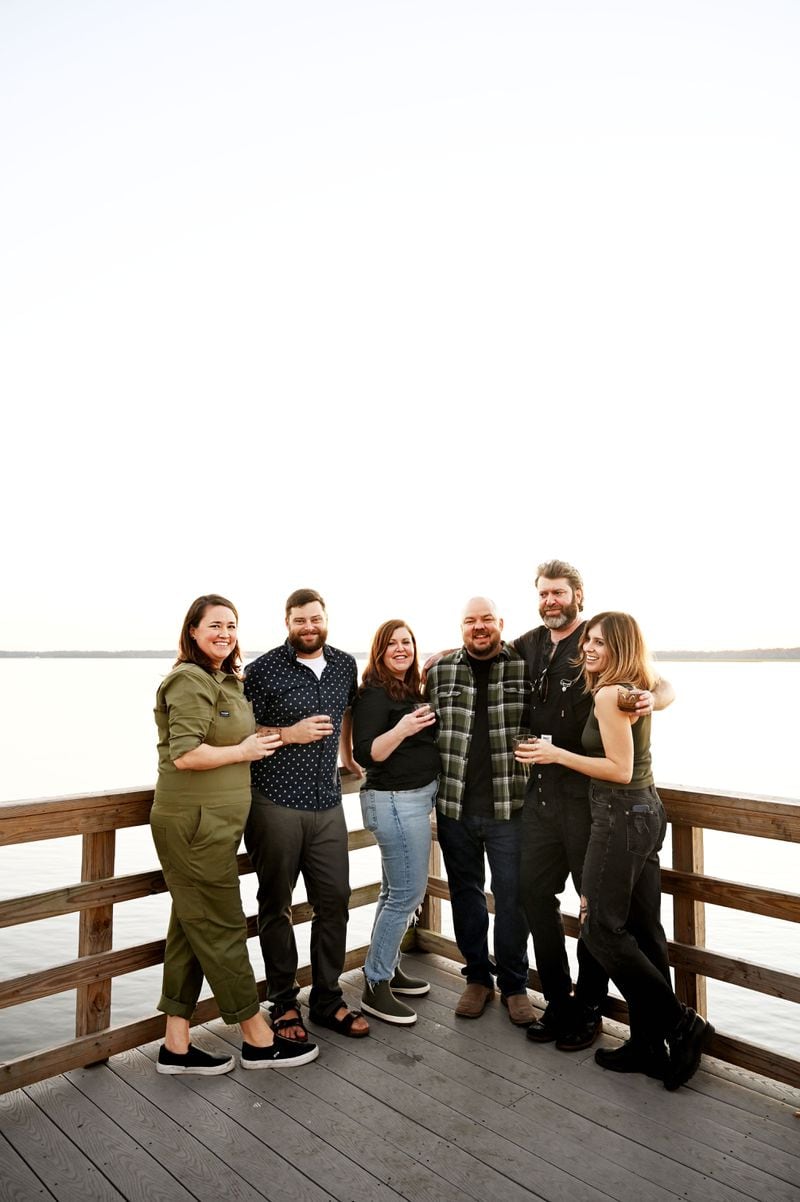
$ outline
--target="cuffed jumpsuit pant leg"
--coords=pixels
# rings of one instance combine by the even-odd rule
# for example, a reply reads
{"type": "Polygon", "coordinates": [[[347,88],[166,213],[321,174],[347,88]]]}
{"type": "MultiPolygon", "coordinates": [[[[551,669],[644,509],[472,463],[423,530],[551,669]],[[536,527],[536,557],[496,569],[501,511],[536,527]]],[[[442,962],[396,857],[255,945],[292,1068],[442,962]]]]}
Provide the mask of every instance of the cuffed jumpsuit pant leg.
{"type": "Polygon", "coordinates": [[[250,802],[188,804],[156,801],[151,812],[151,831],[173,904],[166,943],[162,995],[157,1008],[169,1015],[191,1020],[205,975],[225,1021],[232,1025],[254,1016],[259,1010],[256,982],[247,951],[245,917],[242,909],[236,856],[250,802]]]}

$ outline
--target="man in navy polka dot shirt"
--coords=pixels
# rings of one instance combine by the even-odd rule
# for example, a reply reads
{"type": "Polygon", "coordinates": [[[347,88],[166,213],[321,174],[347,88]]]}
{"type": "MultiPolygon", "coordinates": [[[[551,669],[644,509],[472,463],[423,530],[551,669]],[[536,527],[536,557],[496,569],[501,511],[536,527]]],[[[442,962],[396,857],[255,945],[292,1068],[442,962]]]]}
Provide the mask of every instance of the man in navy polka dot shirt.
{"type": "Polygon", "coordinates": [[[327,644],[327,614],[322,596],[313,589],[294,591],[286,601],[287,641],[258,658],[246,669],[245,692],[252,703],[258,727],[279,733],[283,744],[273,756],[251,765],[252,805],[244,839],[259,880],[259,937],[264,958],[273,1026],[285,1037],[302,1041],[307,1038],[297,1000],[297,951],[290,913],[293,889],[301,872],[313,913],[310,945],[312,977],[309,1014],[314,1022],[357,1038],[369,1032],[365,1018],[347,1010],[339,983],[345,957],[350,886],[347,831],[342,808],[338,763],[360,776],[362,771],[353,760],[350,707],[357,691],[357,669],[354,657],[327,644]]]}

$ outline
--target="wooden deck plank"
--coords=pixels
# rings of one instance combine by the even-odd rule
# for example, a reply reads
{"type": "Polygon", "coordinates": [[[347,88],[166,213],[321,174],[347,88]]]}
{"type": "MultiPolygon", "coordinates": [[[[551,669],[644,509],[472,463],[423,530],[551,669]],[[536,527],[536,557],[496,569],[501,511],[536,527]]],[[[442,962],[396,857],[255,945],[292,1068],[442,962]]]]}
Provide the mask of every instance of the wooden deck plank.
{"type": "Polygon", "coordinates": [[[550,1149],[543,1142],[540,1155],[475,1121],[459,1104],[459,1095],[471,1092],[404,1053],[394,1050],[375,1038],[353,1041],[343,1056],[334,1059],[328,1049],[341,1045],[345,1038],[325,1031],[315,1032],[325,1044],[325,1061],[345,1078],[409,1117],[424,1114],[429,1128],[524,1187],[534,1190],[544,1198],[574,1202],[578,1199],[596,1199],[612,1197],[601,1185],[582,1180],[568,1168],[552,1162],[550,1149]],[[387,1074],[393,1079],[387,1096],[387,1074]]]}
{"type": "MultiPolygon", "coordinates": [[[[109,1066],[101,1065],[71,1072],[67,1078],[88,1099],[136,1140],[156,1162],[180,1181],[193,1197],[203,1202],[219,1202],[220,1197],[235,1202],[262,1202],[266,1193],[248,1184],[238,1173],[238,1162],[244,1153],[238,1152],[234,1158],[235,1167],[218,1157],[212,1149],[221,1141],[227,1147],[238,1142],[238,1131],[224,1129],[218,1112],[203,1112],[184,1091],[172,1088],[173,1080],[157,1075],[151,1062],[138,1051],[120,1057],[127,1067],[127,1073],[114,1072],[109,1066]],[[148,1097],[136,1088],[137,1066],[152,1079],[154,1097],[148,1097]]],[[[259,1158],[262,1169],[266,1166],[261,1148],[259,1158]]]]}
{"type": "MultiPolygon", "coordinates": [[[[312,1072],[299,1072],[295,1074],[267,1072],[248,1075],[245,1085],[301,1124],[310,1132],[344,1154],[351,1160],[394,1191],[391,1196],[412,1199],[416,1202],[459,1202],[464,1193],[453,1188],[437,1171],[436,1164],[424,1164],[414,1159],[399,1145],[388,1142],[382,1132],[370,1131],[349,1116],[341,1106],[341,1081],[336,1077],[338,1090],[332,1103],[324,1099],[317,1088],[320,1075],[331,1076],[324,1070],[324,1062],[317,1061],[312,1072]]],[[[210,1030],[220,1036],[219,1048],[224,1047],[223,1038],[238,1047],[239,1041],[229,1027],[219,1022],[210,1025],[210,1030]]],[[[369,1197],[377,1197],[375,1180],[371,1180],[369,1197]]],[[[419,1131],[417,1126],[412,1137],[416,1138],[419,1131]]]]}
{"type": "MultiPolygon", "coordinates": [[[[529,1202],[540,1195],[516,1185],[506,1177],[471,1157],[469,1153],[442,1139],[428,1129],[425,1111],[409,1118],[392,1109],[387,1102],[366,1093],[358,1086],[346,1081],[331,1069],[337,1056],[347,1057],[347,1047],[339,1045],[325,1047],[312,1075],[298,1073],[297,1082],[343,1116],[347,1115],[364,1134],[370,1146],[375,1135],[385,1144],[434,1172],[441,1183],[441,1197],[448,1197],[447,1183],[454,1187],[458,1198],[492,1199],[503,1196],[504,1202],[529,1202]]],[[[390,1082],[387,1078],[387,1097],[391,1097],[390,1082]]]]}
{"type": "Polygon", "coordinates": [[[192,1196],[177,1179],[162,1168],[122,1129],[105,1115],[64,1077],[28,1086],[25,1091],[61,1130],[129,1202],[192,1202],[192,1196]]]}
{"type": "MultiPolygon", "coordinates": [[[[735,1139],[729,1126],[719,1121],[723,1112],[690,1089],[668,1095],[659,1084],[639,1075],[620,1077],[594,1069],[592,1052],[565,1055],[546,1045],[535,1048],[526,1045],[526,1053],[532,1053],[531,1059],[557,1075],[556,1086],[544,1089],[554,1100],[580,1113],[580,1094],[567,1089],[568,1082],[593,1095],[590,1105],[593,1116],[600,1122],[604,1111],[614,1115],[620,1106],[637,1115],[648,1115],[650,1121],[723,1153],[741,1158],[741,1148],[747,1149],[747,1165],[763,1168],[769,1176],[784,1177],[789,1184],[796,1181],[798,1146],[784,1142],[781,1129],[771,1129],[772,1143],[759,1140],[760,1131],[753,1127],[746,1145],[735,1139]],[[686,1106],[686,1095],[693,1095],[692,1106],[686,1106]]],[[[457,1030],[459,1021],[452,1016],[452,1007],[460,982],[446,972],[440,977],[432,964],[427,976],[432,980],[444,982],[444,993],[436,982],[428,998],[420,999],[419,1013],[431,1013],[438,1022],[448,1023],[457,1030]]],[[[526,1066],[520,1063],[517,1080],[542,1094],[542,1085],[526,1075],[526,1066]]],[[[764,1185],[757,1172],[754,1176],[753,1195],[758,1197],[764,1185]]],[[[737,1189],[745,1191],[740,1171],[737,1167],[732,1181],[737,1189]]],[[[512,1043],[506,1040],[508,1053],[515,1054],[512,1030],[512,1043]]],[[[501,1046],[495,1039],[490,1042],[495,1051],[501,1051],[501,1046]]],[[[693,1153],[687,1164],[698,1165],[698,1158],[693,1153]]],[[[486,1027],[484,1038],[490,1034],[486,1027]]]]}
{"type": "MultiPolygon", "coordinates": [[[[360,1095],[366,1125],[371,1129],[381,1128],[388,1138],[397,1141],[401,1130],[409,1132],[408,1150],[433,1167],[461,1190],[464,1197],[473,1197],[483,1202],[500,1197],[520,1202],[585,1196],[579,1193],[548,1192],[534,1174],[522,1181],[504,1165],[499,1169],[489,1164],[482,1154],[481,1138],[474,1125],[453,1112],[444,1123],[438,1120],[446,1108],[438,1109],[436,1103],[421,1091],[411,1090],[368,1063],[357,1060],[340,1037],[332,1034],[329,1041],[321,1037],[323,1066],[327,1071],[331,1101],[360,1095]],[[380,1124],[370,1120],[370,1116],[380,1116],[380,1124]]],[[[596,1199],[600,1196],[596,1191],[591,1196],[596,1199]]]]}
{"type": "MultiPolygon", "coordinates": [[[[495,1000],[476,1023],[457,1019],[453,1009],[464,984],[457,965],[436,955],[412,954],[407,967],[432,981],[430,994],[409,999],[420,1018],[412,1028],[372,1021],[370,1039],[357,1042],[320,1029],[321,1060],[295,1070],[232,1073],[219,1078],[163,1077],[155,1073],[156,1044],[0,1097],[0,1202],[55,1198],[57,1202],[182,1201],[279,1202],[496,1202],[676,1202],[800,1202],[800,1123],[790,1089],[773,1086],[709,1060],[688,1087],[671,1094],[648,1078],[604,1073],[593,1063],[593,1049],[569,1055],[529,1043],[495,1000]]],[[[194,1041],[212,1052],[240,1046],[239,1033],[217,1020],[195,1031],[194,1041]]],[[[360,1000],[361,974],[354,971],[342,979],[348,1002],[360,1000]]],[[[606,1020],[604,1044],[626,1032],[606,1020]]]]}
{"type": "MultiPolygon", "coordinates": [[[[638,1200],[647,1198],[670,1199],[695,1192],[720,1202],[741,1202],[742,1194],[733,1186],[721,1184],[702,1169],[685,1163],[671,1166],[666,1182],[662,1156],[640,1145],[640,1141],[594,1124],[589,1099],[584,1093],[578,1100],[575,1113],[543,1097],[530,1098],[526,1109],[522,1100],[504,1109],[478,1093],[457,1089],[445,1076],[448,1063],[459,1056],[440,1047],[416,1055],[416,1082],[441,1100],[451,1099],[451,1104],[467,1117],[581,1179],[606,1191],[613,1198],[638,1200]],[[441,1066],[444,1086],[430,1070],[432,1059],[441,1066]]],[[[504,1046],[523,1063],[529,1052],[522,1030],[514,1029],[498,1006],[479,1020],[484,1035],[492,1026],[498,1055],[504,1046]]],[[[381,1023],[378,1031],[373,1026],[373,1039],[396,1049],[409,1034],[381,1023]]],[[[449,1009],[438,1029],[450,1023],[464,1025],[449,1009]]],[[[459,1038],[467,1056],[474,1042],[465,1034],[459,1038]]],[[[626,1121],[637,1121],[632,1113],[626,1121]]],[[[437,1029],[433,1036],[439,1044],[437,1029]]]]}
{"type": "Polygon", "coordinates": [[[31,1202],[35,1199],[51,1199],[55,1196],[49,1192],[22,1158],[0,1133],[0,1199],[4,1202],[31,1202]]]}
{"type": "MultiPolygon", "coordinates": [[[[244,1133],[248,1133],[264,1143],[277,1154],[296,1167],[296,1171],[317,1184],[317,1196],[349,1202],[397,1202],[401,1195],[384,1185],[325,1139],[309,1140],[307,1130],[284,1110],[279,1096],[276,1104],[266,1101],[253,1101],[260,1096],[257,1080],[267,1074],[290,1080],[294,1074],[303,1076],[316,1070],[313,1065],[293,1069],[250,1071],[239,1068],[224,1077],[208,1078],[187,1076],[176,1081],[184,1089],[204,1100],[206,1104],[228,1118],[244,1133]]],[[[213,1054],[218,1052],[223,1041],[205,1030],[194,1042],[213,1054]]],[[[158,1048],[152,1045],[144,1051],[154,1059],[158,1048]]]]}
{"type": "MultiPolygon", "coordinates": [[[[20,1090],[0,1097],[0,1125],[3,1134],[29,1168],[30,1173],[42,1186],[41,1194],[33,1184],[21,1197],[32,1198],[53,1196],[64,1202],[118,1202],[123,1197],[91,1161],[78,1151],[75,1145],[27,1094],[20,1090]]],[[[0,1152],[0,1192],[5,1172],[5,1158],[0,1152]]]]}
{"type": "MultiPolygon", "coordinates": [[[[546,1044],[535,1049],[526,1044],[523,1058],[530,1052],[530,1061],[558,1075],[555,1085],[529,1078],[527,1061],[519,1065],[517,1080],[576,1113],[590,1114],[594,1122],[650,1149],[657,1150],[691,1168],[699,1168],[753,1198],[784,1197],[786,1192],[772,1178],[794,1187],[800,1167],[795,1148],[779,1149],[752,1136],[745,1143],[728,1127],[716,1121],[718,1114],[698,1095],[692,1095],[692,1105],[686,1105],[688,1090],[670,1095],[657,1083],[639,1075],[621,1077],[595,1069],[592,1051],[567,1056],[546,1044]]],[[[430,995],[419,999],[418,1013],[430,1014],[435,1022],[458,1029],[459,1021],[451,1012],[461,986],[460,980],[431,966],[426,976],[435,982],[430,995]]],[[[514,1032],[500,1022],[501,1037],[484,1020],[476,1036],[488,1041],[495,1053],[506,1050],[512,1057],[519,1054],[514,1032]]]]}

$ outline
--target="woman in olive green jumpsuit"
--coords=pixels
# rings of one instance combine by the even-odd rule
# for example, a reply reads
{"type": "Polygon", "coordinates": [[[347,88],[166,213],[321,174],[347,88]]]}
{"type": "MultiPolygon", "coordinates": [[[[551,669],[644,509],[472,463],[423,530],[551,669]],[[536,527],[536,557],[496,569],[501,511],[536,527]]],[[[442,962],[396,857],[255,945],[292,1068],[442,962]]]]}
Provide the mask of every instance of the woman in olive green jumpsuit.
{"type": "Polygon", "coordinates": [[[273,1033],[260,1010],[255,979],[246,947],[246,923],[240,899],[237,853],[250,805],[250,763],[273,753],[281,743],[278,735],[256,733],[251,704],[245,699],[239,672],[238,616],[232,604],[216,594],[198,598],[191,606],[182,625],[177,663],[158,689],[155,713],[158,735],[159,771],[151,817],[152,834],[173,904],[166,944],[162,995],[157,1007],[167,1015],[165,1041],[158,1054],[159,1073],[217,1075],[234,1067],[233,1056],[211,1056],[190,1043],[190,1021],[206,976],[225,1022],[240,1025],[243,1037],[241,1059],[243,1069],[303,1064],[317,1057],[318,1049],[314,1044],[290,1042],[273,1033]]]}

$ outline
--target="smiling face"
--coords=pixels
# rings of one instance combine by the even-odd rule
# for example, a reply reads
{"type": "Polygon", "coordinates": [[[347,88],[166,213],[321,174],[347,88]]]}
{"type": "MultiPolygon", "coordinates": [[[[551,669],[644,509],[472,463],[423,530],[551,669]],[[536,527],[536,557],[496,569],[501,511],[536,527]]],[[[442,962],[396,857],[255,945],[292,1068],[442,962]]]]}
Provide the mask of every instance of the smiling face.
{"type": "Polygon", "coordinates": [[[390,673],[399,680],[403,680],[408,670],[415,662],[416,650],[412,634],[405,626],[396,627],[390,636],[383,658],[383,664],[390,673]]]}
{"type": "Polygon", "coordinates": [[[496,656],[500,651],[503,620],[497,616],[496,608],[490,599],[483,597],[471,598],[465,607],[462,619],[461,628],[464,645],[468,653],[477,659],[487,659],[496,656]]]}
{"type": "Polygon", "coordinates": [[[541,575],[536,583],[539,601],[539,614],[545,626],[553,630],[561,630],[576,623],[583,598],[580,590],[574,590],[566,578],[549,579],[541,575]]]}
{"type": "Polygon", "coordinates": [[[207,608],[196,626],[191,626],[189,630],[190,636],[215,669],[219,670],[225,660],[237,645],[237,622],[235,613],[228,607],[215,605],[207,608]]]}
{"type": "Polygon", "coordinates": [[[608,649],[603,634],[602,624],[596,624],[586,632],[581,647],[584,657],[587,671],[593,675],[598,675],[604,671],[608,663],[608,649]]]}
{"type": "Polygon", "coordinates": [[[292,607],[287,615],[286,622],[289,642],[300,657],[313,658],[321,654],[327,638],[327,621],[325,609],[318,601],[312,601],[305,605],[292,607]]]}

